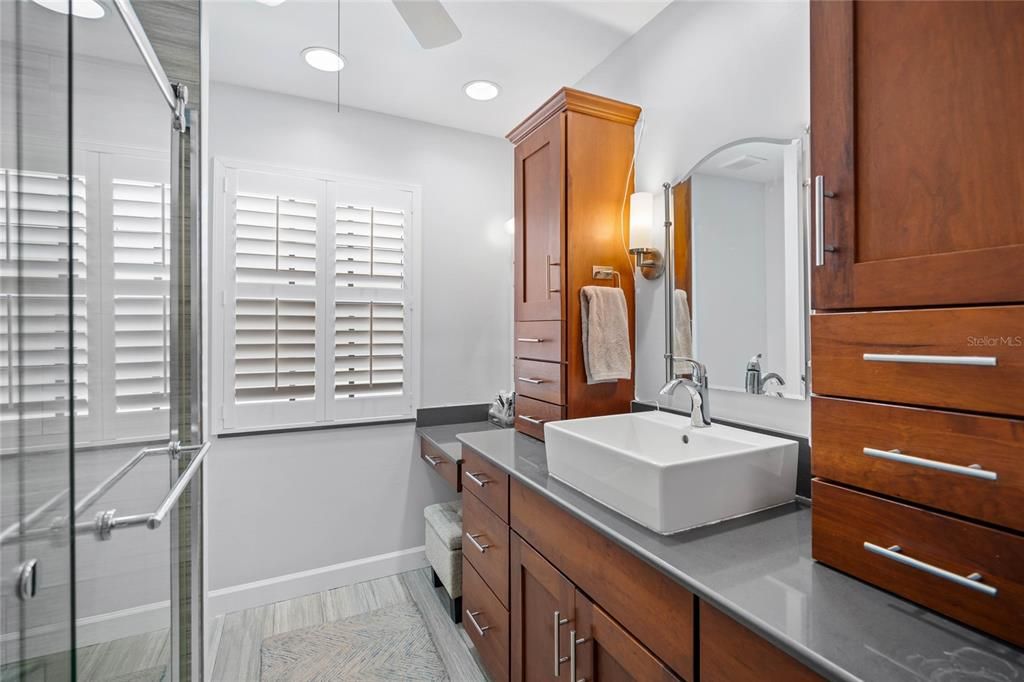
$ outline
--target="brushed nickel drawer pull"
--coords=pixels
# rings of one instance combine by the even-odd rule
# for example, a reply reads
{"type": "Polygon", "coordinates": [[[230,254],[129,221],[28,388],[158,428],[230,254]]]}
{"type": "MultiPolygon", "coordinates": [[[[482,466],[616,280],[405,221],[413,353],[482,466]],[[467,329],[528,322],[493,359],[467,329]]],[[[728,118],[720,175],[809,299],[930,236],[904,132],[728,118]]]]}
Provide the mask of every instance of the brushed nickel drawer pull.
{"type": "Polygon", "coordinates": [[[569,659],[560,655],[560,627],[568,623],[567,619],[561,617],[560,611],[553,611],[553,644],[554,658],[553,673],[554,677],[560,677],[560,665],[569,659]]]}
{"type": "Polygon", "coordinates": [[[998,473],[982,469],[980,465],[976,464],[964,466],[907,455],[902,453],[898,450],[887,451],[866,447],[862,449],[865,455],[891,461],[904,463],[975,478],[992,481],[998,480],[998,473]]]}
{"type": "Polygon", "coordinates": [[[983,578],[981,574],[977,572],[972,573],[967,576],[963,576],[932,565],[905,555],[900,545],[894,545],[886,548],[864,541],[863,546],[868,551],[929,574],[949,581],[972,590],[985,594],[991,597],[997,596],[997,588],[982,583],[983,578]]]}
{"type": "Polygon", "coordinates": [[[546,339],[540,338],[516,338],[517,342],[530,343],[541,343],[546,342],[546,339]]]}
{"type": "Polygon", "coordinates": [[[466,614],[474,627],[478,632],[480,636],[484,637],[487,630],[491,630],[491,626],[481,626],[476,619],[475,616],[480,615],[480,611],[471,611],[467,609],[466,614]]]}
{"type": "Polygon", "coordinates": [[[824,187],[824,177],[819,175],[815,177],[814,186],[815,197],[814,216],[815,238],[815,265],[819,267],[824,265],[825,252],[834,252],[837,250],[835,246],[826,246],[824,240],[824,223],[825,219],[824,198],[835,198],[836,194],[830,191],[826,191],[824,187]]]}
{"type": "Polygon", "coordinates": [[[481,487],[483,487],[493,482],[493,481],[487,478],[480,478],[482,472],[473,473],[468,471],[464,471],[464,475],[470,479],[474,483],[481,487]]]}
{"type": "Polygon", "coordinates": [[[483,536],[483,534],[472,534],[467,531],[465,535],[476,549],[483,553],[487,552],[485,551],[492,546],[489,544],[482,544],[476,539],[483,536]]]}
{"type": "Polygon", "coordinates": [[[520,415],[519,418],[527,422],[538,426],[542,425],[547,421],[542,419],[538,419],[532,416],[520,415]]]}
{"type": "Polygon", "coordinates": [[[433,457],[427,454],[423,454],[424,459],[428,462],[431,466],[436,468],[442,461],[438,458],[433,457]]]}
{"type": "Polygon", "coordinates": [[[980,366],[992,367],[997,366],[997,358],[989,356],[955,356],[900,354],[886,354],[866,353],[862,355],[865,361],[876,362],[951,365],[980,366]]]}
{"type": "Polygon", "coordinates": [[[577,674],[576,670],[577,666],[577,654],[576,652],[577,646],[586,642],[586,638],[581,637],[577,639],[577,632],[574,630],[570,630],[570,641],[571,645],[570,654],[570,680],[573,682],[585,682],[585,680],[577,678],[577,674]]]}
{"type": "Polygon", "coordinates": [[[550,255],[545,256],[546,264],[546,285],[548,296],[546,297],[550,298],[550,294],[560,292],[560,288],[551,288],[551,282],[550,272],[552,266],[556,266],[560,267],[560,262],[556,261],[552,261],[550,255]]]}
{"type": "Polygon", "coordinates": [[[536,384],[541,384],[546,383],[546,380],[533,378],[523,377],[517,377],[517,380],[528,383],[538,385],[536,384]]]}

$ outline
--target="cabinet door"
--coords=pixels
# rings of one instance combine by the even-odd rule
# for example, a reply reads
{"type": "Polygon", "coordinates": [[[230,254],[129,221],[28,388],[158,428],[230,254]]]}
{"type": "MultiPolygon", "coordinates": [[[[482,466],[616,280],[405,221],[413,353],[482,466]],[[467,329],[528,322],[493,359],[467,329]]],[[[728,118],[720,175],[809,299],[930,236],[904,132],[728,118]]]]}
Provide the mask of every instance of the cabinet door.
{"type": "Polygon", "coordinates": [[[636,680],[647,682],[678,682],[678,678],[638,641],[582,593],[577,591],[575,597],[576,626],[569,636],[575,640],[570,642],[570,669],[572,682],[628,682],[636,680]]]}
{"type": "Polygon", "coordinates": [[[516,534],[512,533],[511,544],[511,679],[517,682],[545,680],[569,680],[569,633],[573,626],[575,588],[564,576],[516,534]]]}
{"type": "Polygon", "coordinates": [[[1019,134],[1024,91],[1024,2],[888,2],[814,1],[810,6],[812,175],[823,179],[822,213],[813,210],[816,235],[813,274],[813,304],[816,309],[868,308],[1015,302],[1024,300],[1024,196],[1024,136],[1019,134]]]}
{"type": "Polygon", "coordinates": [[[563,291],[564,274],[565,166],[565,114],[551,118],[515,147],[515,273],[516,319],[520,321],[541,320],[559,320],[564,318],[563,291]]]}

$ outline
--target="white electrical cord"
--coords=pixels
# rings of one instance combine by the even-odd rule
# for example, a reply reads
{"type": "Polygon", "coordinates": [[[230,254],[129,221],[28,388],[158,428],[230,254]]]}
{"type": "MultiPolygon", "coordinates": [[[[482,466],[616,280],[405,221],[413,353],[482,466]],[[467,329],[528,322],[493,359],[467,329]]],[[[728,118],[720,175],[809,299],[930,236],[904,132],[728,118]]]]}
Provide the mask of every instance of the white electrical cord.
{"type": "MultiPolygon", "coordinates": [[[[623,198],[620,210],[620,239],[622,247],[627,258],[627,262],[631,262],[632,258],[625,237],[625,222],[624,217],[626,204],[630,196],[630,180],[635,178],[636,163],[643,136],[645,125],[645,118],[642,113],[638,122],[639,129],[636,136],[632,158],[625,184],[623,198]]],[[[635,284],[638,282],[637,273],[637,269],[631,265],[630,268],[635,284]]]]}

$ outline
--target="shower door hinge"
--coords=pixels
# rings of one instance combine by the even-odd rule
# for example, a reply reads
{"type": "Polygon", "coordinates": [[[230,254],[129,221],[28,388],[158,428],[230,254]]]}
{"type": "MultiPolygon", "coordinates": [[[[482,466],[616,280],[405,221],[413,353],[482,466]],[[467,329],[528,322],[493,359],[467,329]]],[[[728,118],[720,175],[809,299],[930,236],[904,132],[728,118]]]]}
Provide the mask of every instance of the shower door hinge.
{"type": "Polygon", "coordinates": [[[22,563],[19,568],[19,574],[17,588],[17,596],[22,601],[26,601],[35,597],[37,592],[38,560],[33,558],[22,563]]]}

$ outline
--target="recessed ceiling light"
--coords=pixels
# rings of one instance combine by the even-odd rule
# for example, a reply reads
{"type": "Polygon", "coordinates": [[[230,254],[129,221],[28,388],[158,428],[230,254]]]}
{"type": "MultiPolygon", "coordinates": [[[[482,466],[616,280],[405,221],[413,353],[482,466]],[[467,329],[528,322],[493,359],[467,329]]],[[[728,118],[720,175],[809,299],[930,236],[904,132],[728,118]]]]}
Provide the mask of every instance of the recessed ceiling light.
{"type": "Polygon", "coordinates": [[[492,100],[498,96],[500,92],[500,88],[497,84],[490,81],[482,80],[476,80],[465,84],[464,89],[465,94],[473,100],[482,101],[492,100]]]}
{"type": "MultiPolygon", "coordinates": [[[[80,18],[93,19],[97,19],[102,18],[105,14],[105,10],[103,6],[95,0],[70,0],[70,12],[72,16],[80,18]]],[[[69,0],[34,0],[35,3],[47,9],[66,15],[69,13],[69,0]]]]}
{"type": "Polygon", "coordinates": [[[306,62],[315,69],[328,72],[336,72],[340,71],[344,68],[345,64],[344,58],[333,49],[322,47],[310,47],[303,50],[302,54],[306,62]]]}

